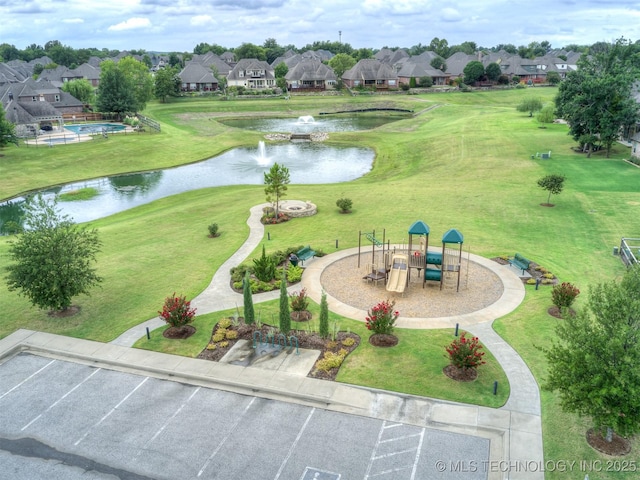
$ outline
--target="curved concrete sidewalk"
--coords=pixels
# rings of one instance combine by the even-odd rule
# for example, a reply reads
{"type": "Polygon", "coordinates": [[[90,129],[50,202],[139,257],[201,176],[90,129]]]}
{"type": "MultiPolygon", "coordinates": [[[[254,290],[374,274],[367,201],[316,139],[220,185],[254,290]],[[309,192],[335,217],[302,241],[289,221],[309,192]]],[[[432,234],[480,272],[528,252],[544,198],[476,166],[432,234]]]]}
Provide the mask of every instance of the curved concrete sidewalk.
{"type": "MultiPolygon", "coordinates": [[[[514,462],[544,462],[543,454],[540,397],[538,385],[530,370],[516,351],[493,330],[492,322],[514,310],[524,299],[525,289],[518,277],[506,267],[479,256],[471,255],[470,259],[495,273],[503,283],[504,290],[500,299],[491,306],[470,314],[436,318],[419,318],[399,317],[397,325],[402,328],[452,328],[457,324],[479,338],[495,357],[507,375],[510,385],[510,395],[505,405],[499,409],[508,414],[504,421],[504,428],[509,432],[505,440],[505,457],[514,462]]],[[[259,245],[264,236],[264,227],[260,221],[264,204],[252,207],[247,222],[251,230],[247,241],[216,271],[209,286],[191,302],[202,314],[243,306],[243,297],[230,288],[230,269],[239,264],[259,245]]],[[[320,302],[322,290],[320,278],[325,267],[339,259],[357,253],[357,249],[347,249],[306,262],[302,283],[294,289],[305,287],[309,296],[316,302],[320,302]]],[[[114,345],[129,347],[146,334],[146,328],[153,330],[166,324],[158,318],[154,318],[129,330],[110,343],[114,345]]],[[[368,312],[348,305],[328,295],[327,300],[331,311],[352,319],[363,321],[368,312]]],[[[460,414],[460,408],[469,408],[472,413],[467,424],[478,422],[477,407],[460,405],[449,402],[431,400],[446,410],[446,405],[458,406],[452,410],[460,414]]],[[[253,297],[256,303],[279,298],[279,290],[253,297]]],[[[509,478],[544,478],[529,474],[521,477],[513,472],[509,478]]],[[[460,422],[458,417],[454,423],[460,422]]]]}
{"type": "MultiPolygon", "coordinates": [[[[419,318],[399,317],[397,327],[419,329],[452,328],[457,324],[474,335],[478,336],[500,363],[509,380],[511,389],[509,400],[502,408],[534,415],[540,415],[540,401],[538,385],[525,363],[513,348],[498,336],[491,326],[492,321],[511,312],[523,301],[525,293],[524,287],[518,277],[504,266],[480,256],[470,254],[470,260],[489,269],[499,277],[504,287],[503,294],[497,302],[479,311],[467,314],[435,318],[419,318]]],[[[245,242],[215,273],[208,287],[191,301],[199,315],[243,306],[243,296],[230,288],[230,269],[240,264],[257,248],[264,236],[264,227],[260,221],[265,203],[251,208],[247,223],[250,229],[249,236],[245,242]]],[[[350,248],[308,262],[301,283],[294,289],[305,288],[310,298],[320,304],[322,291],[321,280],[322,271],[331,263],[357,253],[357,248],[350,248]]],[[[165,325],[164,321],[156,317],[140,324],[125,332],[110,343],[122,346],[131,346],[146,334],[146,329],[153,330],[165,325]]],[[[344,303],[327,294],[327,302],[331,311],[355,320],[364,321],[367,312],[344,303]]],[[[255,296],[253,301],[257,303],[279,298],[279,289],[255,296]]]]}

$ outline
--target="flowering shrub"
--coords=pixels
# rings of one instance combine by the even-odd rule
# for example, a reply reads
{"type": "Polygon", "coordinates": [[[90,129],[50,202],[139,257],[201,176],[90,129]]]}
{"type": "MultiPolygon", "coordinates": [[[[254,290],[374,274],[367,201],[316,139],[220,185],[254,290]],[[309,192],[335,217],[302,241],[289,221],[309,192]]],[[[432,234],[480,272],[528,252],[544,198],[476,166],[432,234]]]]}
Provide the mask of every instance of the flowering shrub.
{"type": "Polygon", "coordinates": [[[306,294],[306,288],[302,288],[299,292],[295,292],[290,295],[290,303],[292,311],[304,311],[308,309],[308,297],[306,294]]]}
{"type": "Polygon", "coordinates": [[[396,319],[399,317],[399,312],[393,309],[395,305],[395,301],[384,300],[380,302],[369,310],[365,320],[367,329],[374,332],[376,334],[391,334],[393,330],[396,319]]]}
{"type": "Polygon", "coordinates": [[[487,363],[482,359],[485,353],[481,351],[483,347],[480,343],[478,337],[466,338],[464,331],[460,336],[453,341],[446,349],[451,364],[460,369],[476,368],[481,365],[487,363]]]}
{"type": "Polygon", "coordinates": [[[565,308],[569,308],[573,303],[575,299],[579,294],[580,290],[569,282],[564,282],[561,284],[555,285],[552,291],[552,303],[560,309],[565,308]]]}
{"type": "Polygon", "coordinates": [[[196,309],[190,307],[190,301],[187,301],[185,296],[176,296],[175,291],[173,295],[165,299],[162,311],[158,312],[161,318],[173,327],[181,327],[191,322],[196,313],[196,309]]]}

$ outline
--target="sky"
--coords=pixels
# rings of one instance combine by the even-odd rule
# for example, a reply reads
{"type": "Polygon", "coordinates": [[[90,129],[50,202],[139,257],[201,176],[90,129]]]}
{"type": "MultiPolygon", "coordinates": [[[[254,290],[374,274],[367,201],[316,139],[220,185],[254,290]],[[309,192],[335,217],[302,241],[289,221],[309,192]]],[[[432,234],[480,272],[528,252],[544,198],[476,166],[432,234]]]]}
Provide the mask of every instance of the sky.
{"type": "Polygon", "coordinates": [[[356,48],[409,47],[420,44],[428,46],[433,38],[446,39],[450,47],[468,41],[487,48],[501,44],[526,45],[547,40],[554,49],[570,44],[589,45],[599,41],[612,42],[623,37],[632,41],[640,40],[640,1],[622,0],[507,0],[458,0],[454,2],[427,0],[215,0],[0,0],[0,43],[7,43],[21,50],[34,43],[43,46],[52,39],[75,49],[92,47],[120,50],[143,49],[150,52],[190,52],[201,42],[233,48],[245,43],[261,45],[268,39],[275,39],[280,46],[293,45],[300,48],[315,41],[340,41],[356,48]]]}

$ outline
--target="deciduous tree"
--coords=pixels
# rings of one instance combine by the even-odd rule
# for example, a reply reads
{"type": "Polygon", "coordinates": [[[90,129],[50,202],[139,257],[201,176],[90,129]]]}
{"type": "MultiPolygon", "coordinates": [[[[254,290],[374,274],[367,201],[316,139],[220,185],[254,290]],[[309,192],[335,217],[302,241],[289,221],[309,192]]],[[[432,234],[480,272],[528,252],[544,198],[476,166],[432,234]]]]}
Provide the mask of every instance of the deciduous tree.
{"type": "Polygon", "coordinates": [[[534,113],[542,109],[543,108],[543,104],[540,98],[536,97],[527,97],[522,100],[516,107],[517,111],[522,112],[528,112],[530,117],[532,117],[534,113]]]}
{"type": "Polygon", "coordinates": [[[166,102],[167,97],[179,95],[181,82],[177,69],[172,67],[165,67],[157,71],[154,78],[154,83],[155,97],[161,100],[162,104],[166,102]]]}
{"type": "Polygon", "coordinates": [[[15,125],[11,122],[6,119],[5,116],[4,108],[0,107],[0,148],[4,147],[10,143],[14,143],[17,147],[18,143],[18,139],[16,135],[15,129],[15,125]]]}
{"type": "Polygon", "coordinates": [[[611,441],[613,430],[624,437],[640,433],[640,371],[638,367],[640,360],[640,268],[636,266],[629,269],[621,280],[598,284],[590,290],[586,308],[575,316],[567,316],[556,328],[557,339],[549,349],[544,350],[549,364],[549,372],[544,388],[559,392],[561,406],[565,410],[592,419],[596,429],[607,441],[611,441]]]}
{"type": "Polygon", "coordinates": [[[557,116],[566,120],[569,125],[569,134],[580,143],[590,157],[594,144],[599,144],[605,147],[609,158],[611,146],[619,137],[621,131],[631,129],[640,119],[640,108],[637,101],[633,98],[632,90],[638,76],[639,67],[637,59],[640,46],[621,39],[609,47],[591,56],[583,54],[578,63],[578,70],[570,72],[560,85],[556,101],[557,116]]]}
{"type": "Polygon", "coordinates": [[[328,65],[333,69],[335,73],[337,78],[341,78],[345,71],[349,70],[356,64],[356,60],[350,55],[345,53],[339,53],[333,57],[329,60],[328,65]]]}
{"type": "Polygon", "coordinates": [[[559,194],[563,189],[565,178],[563,175],[551,174],[541,178],[537,181],[537,185],[549,192],[548,197],[547,204],[550,204],[550,198],[552,194],[559,194]]]}
{"type": "Polygon", "coordinates": [[[115,65],[112,61],[106,61],[101,64],[100,84],[98,90],[96,102],[99,111],[107,113],[114,113],[121,117],[128,113],[133,113],[137,111],[137,105],[134,93],[134,86],[132,80],[126,77],[124,73],[119,69],[115,65]]]}
{"type": "Polygon", "coordinates": [[[39,195],[25,209],[25,231],[17,236],[17,240],[10,241],[9,256],[13,262],[8,267],[7,283],[10,291],[16,290],[22,295],[28,298],[33,305],[41,308],[59,311],[68,309],[71,305],[72,299],[78,295],[89,293],[90,288],[99,284],[103,279],[97,275],[94,265],[101,246],[97,230],[80,228],[66,216],[62,216],[56,208],[56,201],[48,202],[39,195]]]}
{"type": "Polygon", "coordinates": [[[67,92],[86,105],[93,103],[95,100],[94,88],[88,80],[83,78],[84,79],[75,79],[63,83],[62,88],[63,91],[67,92]]]}
{"type": "Polygon", "coordinates": [[[278,219],[279,213],[279,201],[281,197],[285,196],[290,182],[290,176],[288,168],[277,163],[274,163],[269,172],[264,172],[264,182],[266,186],[265,193],[267,196],[267,201],[271,201],[274,194],[275,198],[275,211],[276,219],[278,219]]]}
{"type": "Polygon", "coordinates": [[[483,65],[480,61],[474,60],[466,65],[463,70],[464,78],[464,83],[470,85],[481,79],[485,75],[485,70],[483,65]]]}

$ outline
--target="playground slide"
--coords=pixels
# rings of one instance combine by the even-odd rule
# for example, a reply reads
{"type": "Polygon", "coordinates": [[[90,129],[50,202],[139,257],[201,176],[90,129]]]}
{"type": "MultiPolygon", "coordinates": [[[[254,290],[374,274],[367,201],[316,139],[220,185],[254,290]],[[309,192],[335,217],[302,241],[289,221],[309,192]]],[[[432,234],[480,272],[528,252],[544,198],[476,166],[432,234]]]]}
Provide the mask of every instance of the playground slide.
{"type": "Polygon", "coordinates": [[[391,267],[386,287],[387,291],[391,291],[400,293],[404,292],[407,282],[408,268],[407,255],[393,255],[391,263],[391,267]]]}

